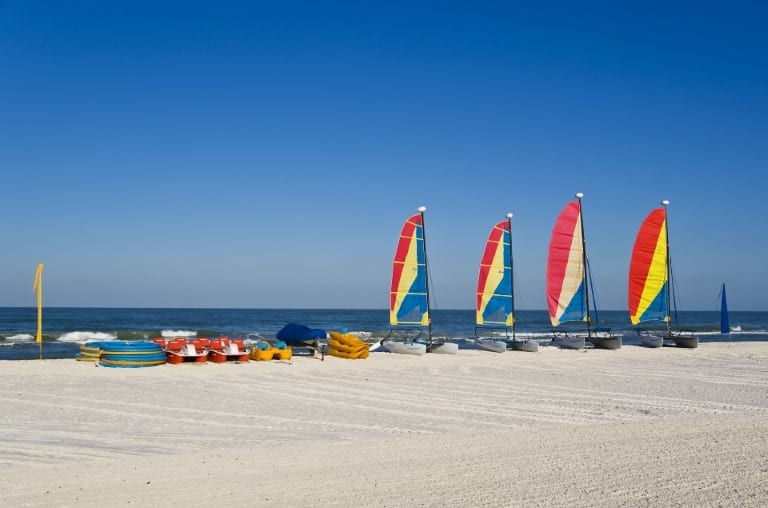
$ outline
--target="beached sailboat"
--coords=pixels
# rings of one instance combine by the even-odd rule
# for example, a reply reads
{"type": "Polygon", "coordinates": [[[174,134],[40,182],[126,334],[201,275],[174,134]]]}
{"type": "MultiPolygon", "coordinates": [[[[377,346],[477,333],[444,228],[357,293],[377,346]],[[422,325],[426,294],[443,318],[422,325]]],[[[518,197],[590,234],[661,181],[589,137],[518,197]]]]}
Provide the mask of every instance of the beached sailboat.
{"type": "Polygon", "coordinates": [[[666,332],[654,332],[646,329],[640,335],[640,344],[649,347],[662,347],[665,340],[672,340],[677,347],[694,348],[698,346],[698,339],[694,334],[687,332],[673,331],[671,324],[673,311],[676,317],[674,287],[672,276],[668,232],[667,207],[670,201],[664,200],[661,207],[652,210],[642,223],[636,237],[629,268],[628,303],[630,318],[633,325],[651,321],[661,321],[666,323],[666,332]]]}
{"type": "Polygon", "coordinates": [[[425,207],[419,207],[418,213],[408,218],[402,227],[394,258],[390,292],[390,326],[417,329],[420,335],[425,329],[427,333],[426,340],[409,339],[397,340],[389,338],[383,340],[381,344],[389,351],[395,353],[420,355],[427,352],[440,353],[454,353],[458,351],[458,345],[454,343],[433,341],[431,323],[429,288],[424,228],[424,217],[425,207]]]}
{"type": "MultiPolygon", "coordinates": [[[[585,245],[581,201],[583,194],[577,193],[574,200],[566,204],[559,215],[552,230],[548,254],[546,280],[546,295],[549,314],[552,325],[557,327],[566,322],[582,321],[586,323],[586,335],[559,331],[554,334],[553,343],[561,348],[574,349],[583,349],[588,341],[595,347],[609,349],[617,349],[621,347],[621,337],[611,334],[609,330],[593,327],[590,309],[590,277],[585,245]]],[[[595,322],[597,317],[595,308],[595,322]]]]}
{"type": "Polygon", "coordinates": [[[507,213],[507,219],[496,224],[490,232],[480,263],[476,296],[476,325],[482,327],[504,328],[506,339],[477,338],[476,343],[480,348],[495,352],[502,352],[509,349],[533,352],[538,351],[538,342],[531,340],[517,340],[515,334],[513,266],[511,235],[511,227],[512,213],[507,213]],[[512,333],[509,338],[510,328],[512,333]]]}

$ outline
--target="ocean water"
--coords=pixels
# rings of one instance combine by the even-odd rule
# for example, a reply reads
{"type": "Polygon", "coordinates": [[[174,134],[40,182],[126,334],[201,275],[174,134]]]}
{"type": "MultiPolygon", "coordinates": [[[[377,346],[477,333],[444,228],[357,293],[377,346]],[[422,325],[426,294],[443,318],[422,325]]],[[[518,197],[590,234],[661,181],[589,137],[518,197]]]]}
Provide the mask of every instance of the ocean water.
{"type": "MultiPolygon", "coordinates": [[[[90,341],[103,340],[148,340],[163,335],[195,335],[199,337],[229,336],[253,340],[272,338],[286,323],[295,322],[330,331],[344,327],[364,340],[374,343],[392,333],[396,335],[412,334],[411,330],[391,330],[388,310],[298,309],[210,309],[130,308],[45,308],[43,312],[43,336],[42,349],[44,358],[74,358],[79,352],[80,345],[90,341]]],[[[0,360],[21,359],[39,358],[39,346],[35,341],[37,317],[36,308],[0,308],[0,360]]],[[[432,310],[433,337],[463,342],[476,337],[473,310],[432,310]]],[[[729,313],[732,330],[730,341],[768,341],[768,312],[733,312],[729,313]]],[[[697,332],[701,342],[730,340],[719,332],[719,312],[680,312],[677,328],[697,332]]],[[[538,339],[545,346],[553,330],[546,312],[542,310],[521,310],[516,313],[516,337],[538,339]]],[[[599,325],[624,336],[624,345],[637,344],[633,337],[636,333],[625,311],[602,311],[598,313],[599,325]]],[[[584,330],[584,324],[569,323],[557,329],[579,332],[584,330]]],[[[504,336],[504,330],[483,329],[480,336],[504,336]]]]}

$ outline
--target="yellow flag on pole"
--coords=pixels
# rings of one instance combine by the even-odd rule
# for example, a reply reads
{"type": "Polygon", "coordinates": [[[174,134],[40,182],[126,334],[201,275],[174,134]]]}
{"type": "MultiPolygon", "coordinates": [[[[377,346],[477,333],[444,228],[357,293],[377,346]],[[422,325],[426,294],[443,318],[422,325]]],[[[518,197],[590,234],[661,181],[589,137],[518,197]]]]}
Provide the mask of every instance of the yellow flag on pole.
{"type": "Polygon", "coordinates": [[[37,327],[36,342],[42,344],[42,274],[44,266],[43,264],[37,264],[33,286],[33,292],[36,292],[37,296],[37,327]]]}

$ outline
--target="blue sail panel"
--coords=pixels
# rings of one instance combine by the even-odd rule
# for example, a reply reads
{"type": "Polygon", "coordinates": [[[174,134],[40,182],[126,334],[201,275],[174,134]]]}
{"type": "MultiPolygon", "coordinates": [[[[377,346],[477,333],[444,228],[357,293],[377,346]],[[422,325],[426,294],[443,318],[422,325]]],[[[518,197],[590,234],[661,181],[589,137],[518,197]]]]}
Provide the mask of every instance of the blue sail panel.
{"type": "Polygon", "coordinates": [[[579,321],[583,321],[586,315],[586,297],[584,291],[584,285],[583,282],[577,286],[579,287],[572,294],[572,298],[566,307],[561,312],[559,318],[559,322],[579,321]]]}
{"type": "Polygon", "coordinates": [[[726,297],[726,290],[724,282],[721,289],[721,324],[720,328],[721,330],[721,334],[726,334],[730,333],[729,317],[728,312],[726,297]]]}
{"type": "Polygon", "coordinates": [[[669,321],[670,317],[669,301],[667,297],[668,293],[667,289],[668,281],[663,283],[659,291],[654,298],[650,302],[641,314],[637,318],[637,322],[656,321],[669,321]]]}

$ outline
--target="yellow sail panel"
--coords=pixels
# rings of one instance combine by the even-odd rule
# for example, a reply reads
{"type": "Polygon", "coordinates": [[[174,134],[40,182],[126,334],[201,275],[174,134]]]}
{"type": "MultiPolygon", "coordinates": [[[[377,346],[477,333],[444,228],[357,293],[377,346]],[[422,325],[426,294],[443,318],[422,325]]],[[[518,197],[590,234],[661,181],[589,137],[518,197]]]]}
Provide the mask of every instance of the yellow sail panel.
{"type": "MultiPolygon", "coordinates": [[[[662,227],[657,242],[647,276],[646,283],[641,295],[639,309],[647,310],[652,307],[653,303],[666,288],[667,282],[667,247],[666,228],[662,227]]],[[[634,317],[633,324],[638,324],[640,315],[634,317]]],[[[662,320],[667,321],[669,318],[668,312],[662,320]]]]}
{"type": "Polygon", "coordinates": [[[42,274],[44,266],[43,264],[38,264],[34,277],[33,290],[37,295],[37,325],[36,342],[41,344],[42,340],[42,274]]]}

